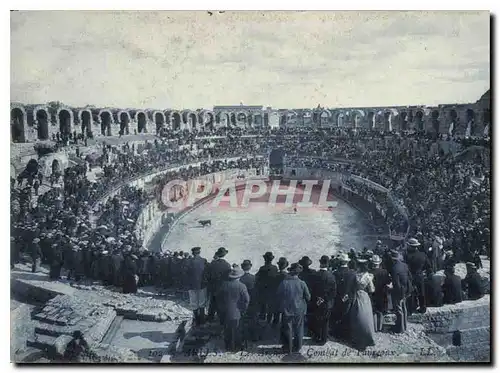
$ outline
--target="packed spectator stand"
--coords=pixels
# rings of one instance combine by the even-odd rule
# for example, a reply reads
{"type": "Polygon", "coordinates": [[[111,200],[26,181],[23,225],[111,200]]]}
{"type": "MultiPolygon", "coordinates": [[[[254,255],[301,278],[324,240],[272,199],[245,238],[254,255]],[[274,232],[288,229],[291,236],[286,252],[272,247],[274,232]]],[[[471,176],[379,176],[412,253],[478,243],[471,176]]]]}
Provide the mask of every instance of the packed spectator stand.
{"type": "MultiPolygon", "coordinates": [[[[405,235],[406,240],[363,250],[346,252],[348,248],[337,253],[318,253],[318,259],[325,254],[330,258],[327,263],[322,258],[322,266],[334,273],[345,264],[359,274],[369,273],[366,261],[379,265],[378,257],[388,272],[387,286],[391,284],[393,260],[406,260],[413,279],[413,289],[408,312],[425,312],[426,306],[440,306],[451,298],[443,291],[446,280],[440,283],[439,295],[424,290],[438,270],[445,269],[451,277],[453,265],[459,262],[467,262],[471,277],[481,265],[480,255],[490,256],[490,172],[488,160],[489,139],[442,139],[434,135],[414,133],[392,134],[375,131],[352,131],[336,129],[308,129],[292,128],[243,130],[239,128],[197,132],[166,133],[137,150],[135,145],[103,146],[99,156],[67,169],[51,177],[51,190],[38,196],[38,186],[43,178],[37,170],[27,170],[16,180],[11,180],[11,268],[24,256],[31,257],[34,272],[40,264],[50,265],[50,276],[54,281],[64,277],[75,281],[89,279],[122,288],[124,292],[137,292],[137,287],[153,285],[159,289],[191,290],[190,267],[191,253],[173,250],[162,251],[142,247],[143,243],[134,235],[134,226],[143,206],[157,196],[163,185],[176,178],[188,179],[226,169],[245,169],[262,166],[264,161],[253,157],[267,154],[271,149],[280,148],[286,153],[287,166],[325,169],[358,176],[372,181],[388,189],[387,194],[345,177],[343,186],[358,197],[378,203],[391,230],[405,235]],[[132,179],[181,165],[191,166],[157,176],[152,180],[156,190],[151,193],[125,184],[132,179]],[[91,182],[86,176],[91,167],[101,167],[103,176],[91,182]],[[425,253],[424,263],[414,268],[410,264],[416,250],[425,253]],[[121,185],[120,192],[103,203],[99,203],[109,191],[121,185]],[[441,143],[452,142],[459,148],[454,153],[445,151],[441,143]],[[468,156],[456,157],[474,146],[485,150],[468,156]],[[403,206],[406,216],[393,207],[394,201],[403,206]],[[239,157],[233,162],[222,159],[239,157]]],[[[279,306],[270,304],[248,288],[254,315],[249,322],[259,315],[272,319],[269,314],[279,313],[279,306]]],[[[291,272],[305,281],[313,295],[317,290],[314,280],[310,284],[303,270],[311,265],[303,257],[300,265],[293,263],[291,272]]],[[[485,292],[476,287],[476,280],[462,283],[465,297],[473,298],[485,292]]],[[[210,282],[210,265],[206,264],[204,282],[210,282]]],[[[370,280],[358,275],[367,290],[370,280]]],[[[310,321],[311,332],[321,336],[310,321]]],[[[389,307],[383,305],[378,311],[386,313],[389,307]]],[[[216,254],[214,262],[225,256],[216,254]]],[[[257,284],[264,279],[257,274],[257,284]]],[[[227,274],[239,272],[235,267],[227,274]]],[[[378,290],[369,292],[373,302],[373,296],[378,290]]],[[[386,297],[390,290],[384,288],[383,292],[386,297]]],[[[300,258],[285,258],[293,262],[300,258]]]]}

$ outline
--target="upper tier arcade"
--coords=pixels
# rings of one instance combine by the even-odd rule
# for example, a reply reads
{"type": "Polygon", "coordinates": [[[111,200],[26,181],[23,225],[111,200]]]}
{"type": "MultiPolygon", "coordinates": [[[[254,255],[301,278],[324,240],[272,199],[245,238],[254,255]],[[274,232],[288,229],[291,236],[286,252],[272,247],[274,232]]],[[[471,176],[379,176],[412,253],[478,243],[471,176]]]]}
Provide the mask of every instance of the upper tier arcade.
{"type": "Polygon", "coordinates": [[[483,134],[491,119],[489,90],[477,102],[468,104],[447,104],[435,106],[403,106],[381,107],[337,108],[292,109],[275,109],[263,106],[215,106],[213,110],[201,109],[192,110],[158,109],[129,109],[88,107],[74,108],[58,103],[35,105],[11,103],[11,141],[16,142],[33,142],[39,140],[49,140],[57,133],[90,133],[94,136],[117,136],[121,134],[144,133],[155,134],[162,130],[177,131],[181,130],[206,129],[229,126],[245,128],[254,127],[276,127],[354,128],[377,129],[387,131],[416,130],[434,133],[448,133],[452,127],[455,135],[464,135],[469,130],[471,136],[483,134]]]}

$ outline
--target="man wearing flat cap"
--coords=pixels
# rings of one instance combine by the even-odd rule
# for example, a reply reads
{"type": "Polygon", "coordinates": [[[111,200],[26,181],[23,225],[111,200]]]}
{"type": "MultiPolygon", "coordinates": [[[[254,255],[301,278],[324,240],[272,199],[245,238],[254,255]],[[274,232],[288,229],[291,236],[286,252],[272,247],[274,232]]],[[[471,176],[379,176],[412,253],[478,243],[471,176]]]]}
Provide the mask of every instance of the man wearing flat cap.
{"type": "Polygon", "coordinates": [[[250,299],[246,286],[238,280],[245,274],[235,263],[227,276],[227,280],[222,283],[216,295],[217,298],[218,310],[222,315],[224,330],[224,339],[226,351],[238,351],[241,347],[241,335],[239,327],[241,317],[247,309],[250,299]]]}
{"type": "Polygon", "coordinates": [[[334,276],[328,269],[330,258],[324,254],[319,260],[320,266],[319,271],[315,273],[313,282],[310,288],[312,296],[311,299],[311,318],[310,327],[314,340],[321,345],[323,345],[327,342],[329,330],[329,324],[331,312],[334,306],[334,302],[336,295],[336,281],[334,276]]]}
{"type": "Polygon", "coordinates": [[[258,295],[260,308],[260,317],[270,323],[273,319],[273,317],[276,312],[275,308],[276,282],[275,278],[278,272],[278,270],[276,266],[272,264],[274,257],[273,252],[266,252],[263,256],[265,263],[264,265],[260,267],[256,275],[256,290],[258,295]]]}
{"type": "Polygon", "coordinates": [[[201,251],[201,247],[193,247],[191,250],[194,257],[187,259],[186,272],[186,277],[191,308],[193,309],[194,319],[195,326],[203,325],[205,320],[205,308],[207,300],[206,279],[204,276],[206,268],[208,264],[207,260],[200,255],[201,251]]]}
{"type": "Polygon", "coordinates": [[[209,322],[213,322],[215,318],[215,314],[217,313],[221,324],[223,324],[223,317],[218,308],[217,299],[216,295],[224,281],[227,280],[228,275],[231,270],[231,266],[224,258],[228,251],[224,247],[220,247],[216,252],[213,260],[206,268],[207,289],[209,296],[209,305],[207,321],[209,322]]]}
{"type": "Polygon", "coordinates": [[[283,315],[281,330],[283,349],[288,353],[299,352],[302,347],[304,332],[304,318],[307,311],[307,304],[311,298],[310,292],[305,282],[301,280],[298,276],[302,270],[302,266],[297,263],[293,263],[289,269],[289,275],[281,283],[278,288],[276,296],[279,301],[279,310],[283,315]]]}

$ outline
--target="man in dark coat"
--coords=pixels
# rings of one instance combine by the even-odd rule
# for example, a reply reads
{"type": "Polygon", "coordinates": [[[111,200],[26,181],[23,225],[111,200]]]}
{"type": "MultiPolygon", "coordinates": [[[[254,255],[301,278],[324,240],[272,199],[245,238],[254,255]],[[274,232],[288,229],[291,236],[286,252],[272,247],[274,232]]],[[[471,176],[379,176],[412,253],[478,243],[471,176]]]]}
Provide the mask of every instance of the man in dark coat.
{"type": "Polygon", "coordinates": [[[445,274],[446,276],[443,285],[443,300],[444,304],[454,304],[462,302],[463,299],[461,283],[461,278],[455,274],[455,266],[445,268],[445,274]]]}
{"type": "Polygon", "coordinates": [[[413,293],[411,299],[410,314],[417,310],[417,303],[418,305],[418,311],[421,313],[425,313],[426,309],[425,290],[424,283],[425,285],[425,271],[431,270],[431,265],[428,256],[423,252],[416,249],[422,245],[414,238],[408,240],[407,264],[412,276],[415,293],[413,293]]]}
{"type": "Polygon", "coordinates": [[[396,319],[396,323],[394,329],[395,333],[402,333],[406,331],[407,327],[407,318],[408,314],[407,309],[407,298],[410,296],[412,287],[411,278],[411,274],[406,263],[402,262],[400,254],[398,251],[391,251],[391,256],[393,260],[391,275],[393,284],[392,295],[393,308],[395,309],[396,319]]]}
{"type": "Polygon", "coordinates": [[[10,241],[10,252],[11,258],[10,256],[11,269],[14,269],[15,263],[16,265],[19,261],[19,246],[16,242],[15,238],[11,236],[10,241]]]}
{"type": "Polygon", "coordinates": [[[312,332],[312,335],[316,342],[323,346],[327,342],[329,330],[329,323],[332,310],[334,306],[334,302],[336,295],[336,282],[334,276],[328,269],[330,258],[324,254],[320,259],[320,267],[319,271],[315,273],[310,289],[312,294],[311,300],[312,308],[310,328],[312,332]]]}
{"type": "Polygon", "coordinates": [[[278,270],[276,266],[271,263],[274,258],[273,252],[266,252],[263,256],[265,263],[259,270],[256,275],[256,287],[260,306],[261,318],[265,320],[269,323],[271,322],[276,311],[274,308],[276,291],[275,284],[275,278],[278,272],[278,270]]]}
{"type": "Polygon", "coordinates": [[[295,263],[289,267],[289,275],[281,283],[277,290],[276,298],[280,300],[279,310],[283,315],[282,325],[283,349],[288,353],[299,352],[302,347],[304,332],[304,317],[307,311],[307,304],[311,298],[310,292],[305,282],[299,279],[298,275],[302,270],[301,264],[295,263]]]}
{"type": "Polygon", "coordinates": [[[138,259],[137,255],[132,254],[127,256],[123,262],[122,277],[123,275],[123,293],[137,293],[137,274],[138,270],[136,262],[138,259]]]}
{"type": "Polygon", "coordinates": [[[246,286],[238,280],[243,275],[243,271],[235,264],[227,276],[229,278],[222,283],[216,294],[219,310],[223,315],[224,335],[225,348],[229,351],[237,351],[241,346],[241,340],[239,330],[239,325],[241,316],[246,310],[250,301],[250,298],[246,286]]]}
{"type": "Polygon", "coordinates": [[[188,290],[190,301],[190,305],[193,310],[195,325],[203,325],[205,320],[205,308],[207,300],[206,279],[204,276],[208,261],[200,256],[201,251],[201,247],[195,247],[191,249],[193,257],[188,259],[186,270],[186,277],[188,290]]]}
{"type": "Polygon", "coordinates": [[[473,263],[469,262],[465,264],[467,268],[467,273],[466,277],[462,281],[462,288],[466,295],[468,300],[476,300],[484,296],[484,292],[482,284],[482,280],[481,277],[477,271],[477,266],[473,263]]]}
{"type": "Polygon", "coordinates": [[[250,271],[252,267],[252,264],[250,260],[244,260],[241,265],[241,267],[244,273],[240,279],[240,282],[244,284],[247,288],[250,298],[250,302],[248,307],[246,311],[243,316],[242,322],[243,332],[243,338],[245,345],[248,340],[252,340],[254,341],[258,340],[257,326],[257,322],[256,318],[258,310],[258,303],[256,299],[255,292],[255,275],[251,274],[250,271]]]}
{"type": "Polygon", "coordinates": [[[349,324],[348,315],[357,290],[356,272],[348,267],[350,259],[347,253],[341,253],[338,258],[340,266],[334,274],[337,286],[337,290],[334,305],[335,305],[331,317],[331,323],[334,335],[338,336],[339,338],[344,339],[349,336],[349,324]]]}
{"type": "MultiPolygon", "coordinates": [[[[300,279],[305,282],[309,289],[312,291],[316,275],[316,271],[309,268],[313,261],[307,256],[303,256],[298,262],[302,267],[303,269],[299,276],[300,279]]],[[[312,314],[314,306],[314,299],[310,299],[312,300],[308,304],[308,308],[305,319],[305,324],[309,334],[313,335],[313,331],[314,327],[309,320],[312,320],[312,314]]]]}
{"type": "Polygon", "coordinates": [[[222,283],[226,280],[231,268],[230,264],[223,258],[229,252],[224,247],[220,247],[215,254],[214,259],[207,268],[207,281],[208,285],[207,288],[209,296],[209,305],[207,321],[212,322],[214,321],[216,312],[218,314],[221,324],[223,324],[223,316],[218,308],[217,299],[216,295],[221,287],[222,283]]]}
{"type": "Polygon", "coordinates": [[[373,281],[375,289],[374,293],[371,294],[374,317],[374,323],[375,331],[377,332],[382,331],[384,314],[388,311],[388,293],[391,280],[388,271],[385,269],[380,267],[382,260],[379,255],[373,255],[371,259],[372,267],[371,273],[374,275],[373,281]]]}

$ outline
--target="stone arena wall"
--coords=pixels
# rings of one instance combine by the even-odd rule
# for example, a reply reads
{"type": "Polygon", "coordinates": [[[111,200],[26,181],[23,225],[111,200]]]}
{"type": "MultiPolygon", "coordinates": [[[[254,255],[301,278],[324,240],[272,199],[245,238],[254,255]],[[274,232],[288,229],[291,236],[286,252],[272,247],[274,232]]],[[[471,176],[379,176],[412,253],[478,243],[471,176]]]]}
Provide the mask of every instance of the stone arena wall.
{"type": "Polygon", "coordinates": [[[474,301],[467,301],[454,305],[448,305],[438,308],[428,308],[426,314],[415,314],[409,317],[410,322],[422,324],[428,336],[447,350],[448,355],[455,360],[460,361],[491,361],[490,341],[491,337],[490,330],[491,310],[490,295],[488,294],[482,298],[474,301]]]}

